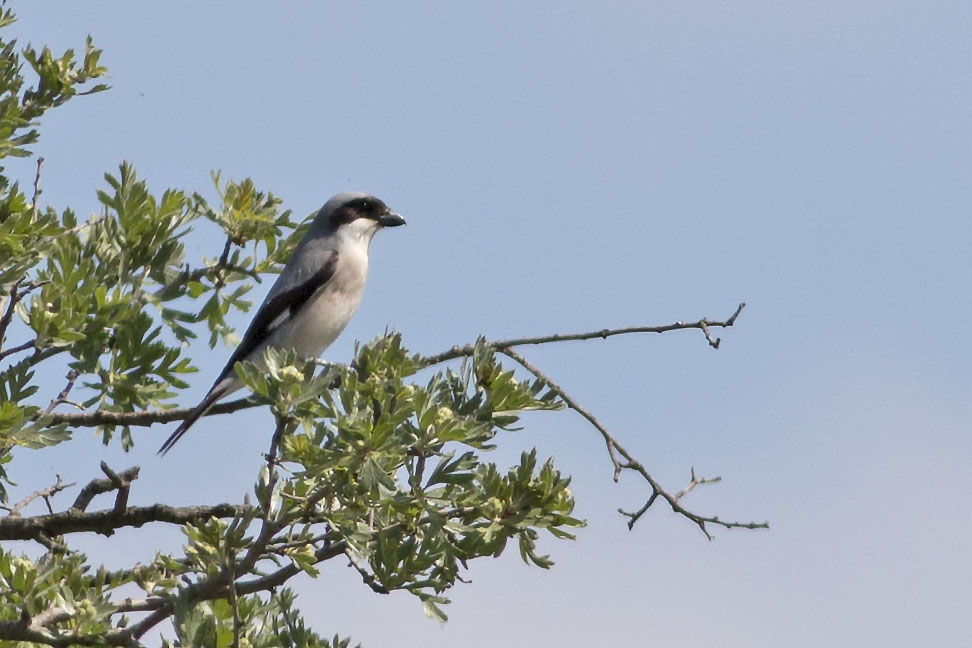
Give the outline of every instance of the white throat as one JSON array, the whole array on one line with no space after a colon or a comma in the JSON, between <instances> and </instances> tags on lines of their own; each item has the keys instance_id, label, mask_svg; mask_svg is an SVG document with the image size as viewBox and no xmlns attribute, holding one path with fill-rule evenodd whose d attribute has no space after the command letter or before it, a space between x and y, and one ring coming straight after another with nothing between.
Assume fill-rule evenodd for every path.
<instances>
[{"instance_id":1,"label":"white throat","mask_svg":"<svg viewBox=\"0 0 972 648\"><path fill-rule=\"evenodd\" d=\"M338 228L337 235L348 244L353 245L360 245L366 250L379 227L378 223L373 220L365 218L359 218L349 223L345 224Z\"/></svg>"}]
</instances>

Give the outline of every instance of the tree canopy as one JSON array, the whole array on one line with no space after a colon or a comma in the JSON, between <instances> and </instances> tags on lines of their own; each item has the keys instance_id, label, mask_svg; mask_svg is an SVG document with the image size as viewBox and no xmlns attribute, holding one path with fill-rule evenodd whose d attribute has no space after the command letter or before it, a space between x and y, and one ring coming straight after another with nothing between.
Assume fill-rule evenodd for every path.
<instances>
[{"instance_id":1,"label":"tree canopy","mask_svg":"<svg viewBox=\"0 0 972 648\"><path fill-rule=\"evenodd\" d=\"M314 578L324 561L342 559L377 593L404 590L419 598L430 616L445 620L442 607L469 560L500 555L512 541L524 562L547 569L553 562L536 547L541 533L568 540L583 521L574 517L570 480L533 450L505 469L488 460L488 451L531 410L575 409L602 436L617 479L624 472L636 473L649 487L641 507L623 513L631 527L659 500L707 534L712 526L756 528L766 524L730 522L684 509L683 497L696 486L717 480L694 475L683 490L669 493L587 410L516 349L528 345L697 328L714 349L720 345L711 330L734 325L742 304L729 318L496 341L482 339L423 356L407 349L400 334L390 332L360 346L347 367L303 360L286 350L268 351L266 372L243 362L236 369L253 395L214 407L214 415L255 407L270 407L276 421L253 493L234 503L128 506L128 498L140 468L115 469L102 463L102 475L82 487L69 507L51 501L74 486L59 480L38 493L17 493L5 470L20 452L36 452L71 441L75 429L97 428L104 442L132 447L142 426L183 419L190 410L175 407L193 363L185 344L202 334L210 346L235 337L226 315L251 307L246 297L254 278L279 270L304 230L277 197L248 181L228 181L213 173L219 203L211 205L201 194L171 189L154 195L127 161L105 176L105 187L96 191L101 211L87 219L41 204L43 160L37 160L32 186L21 187L0 166L0 494L7 516L0 518L0 541L30 541L43 550L35 555L0 544L0 644L138 646L148 631L171 619L173 646L347 646L348 639L324 637L306 627L286 582L302 574ZM37 119L76 96L107 90L99 51L89 38L81 55L32 49L0 37L0 158L26 157L39 136ZM94 531L109 538L116 530L176 524L186 536L182 554L157 553L153 562L113 571L97 565L72 546L72 534ZM185 238L203 220L216 225L225 237L208 258L187 259ZM37 378L41 365L65 376L56 386ZM15 18L6 8L0 16L0 34ZM97 497L114 500L103 508L91 510ZM48 512L33 512L42 500Z\"/></svg>"}]
</instances>

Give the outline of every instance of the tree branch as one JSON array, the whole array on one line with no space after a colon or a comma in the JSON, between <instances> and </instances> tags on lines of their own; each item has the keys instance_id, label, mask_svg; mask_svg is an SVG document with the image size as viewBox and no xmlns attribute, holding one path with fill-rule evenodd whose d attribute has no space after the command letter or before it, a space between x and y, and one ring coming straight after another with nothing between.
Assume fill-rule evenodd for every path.
<instances>
[{"instance_id":1,"label":"tree branch","mask_svg":"<svg viewBox=\"0 0 972 648\"><path fill-rule=\"evenodd\" d=\"M41 187L41 176L45 159L42 157L38 157L37 160L35 177L33 185L32 212L36 219L39 207L39 199L42 192Z\"/></svg>"},{"instance_id":2,"label":"tree branch","mask_svg":"<svg viewBox=\"0 0 972 648\"><path fill-rule=\"evenodd\" d=\"M677 322L668 325L631 327L570 334L555 334L546 336L514 338L486 343L487 347L497 351L523 345L535 345L574 340L605 339L612 336L639 333L662 333L674 330L697 329L702 330L711 347L718 348L721 339L711 337L710 329L715 328L727 328L733 325L746 304L741 302L735 312L725 321L713 321L706 318L691 323ZM52 413L52 424L64 423L80 427L107 425L150 426L154 424L183 420L192 413L193 408L174 408L131 412L116 412L105 410L75 413ZM472 356L476 347L475 343L455 347L437 354L419 357L420 362L426 367L463 357ZM216 404L204 416L230 413L257 406L251 399L245 398Z\"/></svg>"},{"instance_id":3,"label":"tree branch","mask_svg":"<svg viewBox=\"0 0 972 648\"><path fill-rule=\"evenodd\" d=\"M20 293L19 288L24 278L15 279L8 289L8 295L5 299L6 303L6 307L0 318L0 348L2 348L3 341L5 337L6 331L12 318L16 305L22 297L22 293ZM1 360L4 355L0 355Z\"/></svg>"},{"instance_id":4,"label":"tree branch","mask_svg":"<svg viewBox=\"0 0 972 648\"><path fill-rule=\"evenodd\" d=\"M502 348L498 350L513 359L535 376L567 404L569 408L575 410L598 430L605 442L614 468L614 480L618 481L622 470L631 470L641 475L650 485L652 492L642 508L632 514L619 509L620 513L629 518L628 526L631 530L635 523L654 503L660 497L668 503L673 512L681 515L696 524L709 540L713 538L706 526L711 524L728 528L768 528L768 523L745 522L747 523L721 521L718 517L706 517L693 513L682 506L679 500L697 485L720 481L721 477L698 479L692 469L692 483L675 495L668 493L647 471L607 430L591 413L582 407L545 373L527 360L523 356L509 348ZM625 461L620 461L619 456Z\"/></svg>"},{"instance_id":5,"label":"tree branch","mask_svg":"<svg viewBox=\"0 0 972 648\"><path fill-rule=\"evenodd\" d=\"M94 532L109 536L117 529L128 527L137 528L149 523L159 522L178 525L207 520L212 517L223 518L236 518L252 512L254 507L224 503L206 506L173 507L159 504L142 507L129 507L121 510L109 509L92 512L86 512L74 508L61 512L42 516L24 517L7 517L0 520L0 540L35 540L38 534L52 536L83 532Z\"/></svg>"},{"instance_id":6,"label":"tree branch","mask_svg":"<svg viewBox=\"0 0 972 648\"><path fill-rule=\"evenodd\" d=\"M50 282L46 280L29 282L22 290L20 287L26 278L20 278L11 283L8 289L8 295L3 299L6 303L6 307L0 318L0 348L2 348L3 341L5 338L6 331L11 321L17 305L22 300L31 292L37 288ZM31 348L36 345L36 340L21 344L4 351L0 351L0 360L11 354Z\"/></svg>"},{"instance_id":7,"label":"tree branch","mask_svg":"<svg viewBox=\"0 0 972 648\"><path fill-rule=\"evenodd\" d=\"M32 493L11 507L0 507L9 511L9 517L19 517L20 513L29 503L38 498L42 498L46 500L59 492L75 485L73 482L67 484L63 483L61 476L57 475L55 484L47 488ZM48 508L50 509L49 501Z\"/></svg>"},{"instance_id":8,"label":"tree branch","mask_svg":"<svg viewBox=\"0 0 972 648\"><path fill-rule=\"evenodd\" d=\"M276 426L266 458L267 466L266 499L262 507L262 522L260 532L249 548L238 567L241 572L246 573L251 570L265 553L267 546L286 521L273 521L273 510L274 491L277 481L277 458L279 446L286 424L285 418L277 418Z\"/></svg>"},{"instance_id":9,"label":"tree branch","mask_svg":"<svg viewBox=\"0 0 972 648\"><path fill-rule=\"evenodd\" d=\"M148 410L132 412L117 412L105 410L96 410L91 412L71 413L51 413L51 424L65 423L78 427L91 427L105 425L150 426L156 423L166 423L185 419L195 408L173 408L171 409ZM207 412L203 416L229 413L248 408L256 407L258 405L247 397L235 400L216 404Z\"/></svg>"},{"instance_id":10,"label":"tree branch","mask_svg":"<svg viewBox=\"0 0 972 648\"><path fill-rule=\"evenodd\" d=\"M67 402L67 398L75 383L80 374L78 370L74 369L70 369L66 376L67 383L60 393L53 399L51 401L46 409L46 413L49 414L60 404Z\"/></svg>"},{"instance_id":11,"label":"tree branch","mask_svg":"<svg viewBox=\"0 0 972 648\"><path fill-rule=\"evenodd\" d=\"M374 575L359 565L349 548L343 552L349 561L349 566L356 570L361 578L363 583L376 593L381 594L390 594L389 590L385 588L382 584L378 582Z\"/></svg>"},{"instance_id":12,"label":"tree branch","mask_svg":"<svg viewBox=\"0 0 972 648\"><path fill-rule=\"evenodd\" d=\"M498 351L517 346L546 344L555 342L597 339L605 339L611 336L641 333L663 333L674 330L699 329L705 334L706 339L713 348L718 348L721 340L710 335L710 328L731 328L745 306L745 303L740 303L734 313L725 321L715 321L704 318L694 322L678 322L660 326L639 326L569 334L556 334L544 336L515 338L485 343L488 348ZM424 366L430 366L458 358L472 356L476 348L475 343L462 346L455 346L444 352L428 356L421 356L420 360Z\"/></svg>"},{"instance_id":13,"label":"tree branch","mask_svg":"<svg viewBox=\"0 0 972 648\"><path fill-rule=\"evenodd\" d=\"M28 350L32 348L36 345L36 340L31 340L2 351L0 351L0 360L8 356L18 352Z\"/></svg>"},{"instance_id":14,"label":"tree branch","mask_svg":"<svg viewBox=\"0 0 972 648\"><path fill-rule=\"evenodd\" d=\"M187 586L179 592L179 598L188 604L228 597L230 588L234 587L237 596L244 596L277 588L302 571L291 562L271 573L251 579L230 584L218 578L207 579ZM174 610L174 598L168 598L148 616L124 630L109 632L109 637L122 634L138 639L156 625L170 616ZM343 541L324 546L315 552L314 565L343 554L347 546ZM110 643L110 645L126 645L122 643Z\"/></svg>"},{"instance_id":15,"label":"tree branch","mask_svg":"<svg viewBox=\"0 0 972 648\"><path fill-rule=\"evenodd\" d=\"M131 482L138 478L140 470L139 466L134 466L118 474L111 470L103 460L100 465L101 469L106 475L108 479L94 479L85 486L79 494L71 508L84 513L94 496L115 490L120 490L119 495L116 499L115 511L124 510L128 492ZM123 490L125 494L123 499L121 494Z\"/></svg>"}]
</instances>

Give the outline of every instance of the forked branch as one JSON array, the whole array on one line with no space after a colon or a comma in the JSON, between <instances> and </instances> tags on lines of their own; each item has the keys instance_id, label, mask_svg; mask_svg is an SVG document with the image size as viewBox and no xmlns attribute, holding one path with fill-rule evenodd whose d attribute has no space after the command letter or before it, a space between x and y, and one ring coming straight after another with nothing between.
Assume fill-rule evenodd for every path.
<instances>
[{"instance_id":1,"label":"forked branch","mask_svg":"<svg viewBox=\"0 0 972 648\"><path fill-rule=\"evenodd\" d=\"M82 532L94 532L109 536L117 529L128 527L139 527L151 523L165 523L179 525L207 520L212 517L227 519L240 517L253 511L252 507L244 505L222 504L203 506L173 507L160 504L140 507L128 507L127 503L131 482L137 478L140 467L134 466L119 473L112 470L102 461L101 468L108 478L91 480L81 491L69 509L44 515L22 517L18 514L29 502L40 497L46 499L74 484L62 484L60 478L54 486L31 494L10 508L10 515L0 519L0 541L17 540L36 540L50 549L52 544L51 539L61 535ZM87 509L95 495L117 491L113 508L88 513Z\"/></svg>"},{"instance_id":2,"label":"forked branch","mask_svg":"<svg viewBox=\"0 0 972 648\"><path fill-rule=\"evenodd\" d=\"M685 488L673 495L663 488L648 472L645 467L624 448L594 415L583 407L560 386L545 373L511 348L500 348L500 352L513 359L546 385L552 391L571 409L577 412L591 424L601 435L605 442L614 471L613 478L616 483L623 471L630 470L639 474L650 486L651 494L640 509L632 513L619 509L620 513L629 518L628 526L631 530L634 525L660 497L667 502L672 510L696 524L709 540L713 539L707 525L720 526L726 528L745 528L749 529L768 528L768 522L731 522L722 520L714 516L704 516L693 513L682 506L680 500L697 486L720 481L722 477L698 478L693 468L691 472L692 480Z\"/></svg>"}]
</instances>

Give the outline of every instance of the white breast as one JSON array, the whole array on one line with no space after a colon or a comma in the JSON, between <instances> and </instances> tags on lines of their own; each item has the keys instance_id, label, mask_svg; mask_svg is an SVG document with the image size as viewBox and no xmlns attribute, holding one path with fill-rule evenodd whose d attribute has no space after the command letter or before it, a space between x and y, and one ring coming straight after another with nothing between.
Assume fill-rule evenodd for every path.
<instances>
[{"instance_id":1,"label":"white breast","mask_svg":"<svg viewBox=\"0 0 972 648\"><path fill-rule=\"evenodd\" d=\"M319 356L342 332L356 311L362 297L367 277L368 261L368 245L342 245L334 274L328 283L316 292L305 306L299 310L295 318L279 328L271 337L270 344L276 348L294 348L301 357L312 358Z\"/></svg>"}]
</instances>

